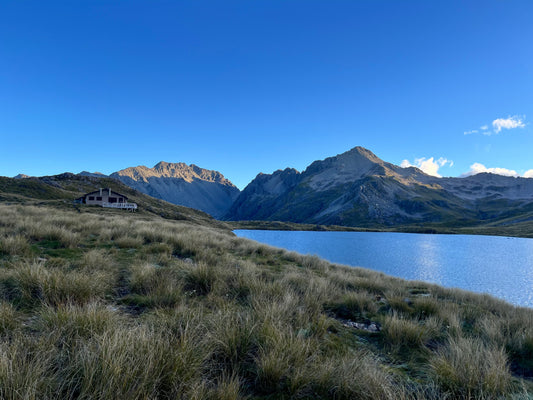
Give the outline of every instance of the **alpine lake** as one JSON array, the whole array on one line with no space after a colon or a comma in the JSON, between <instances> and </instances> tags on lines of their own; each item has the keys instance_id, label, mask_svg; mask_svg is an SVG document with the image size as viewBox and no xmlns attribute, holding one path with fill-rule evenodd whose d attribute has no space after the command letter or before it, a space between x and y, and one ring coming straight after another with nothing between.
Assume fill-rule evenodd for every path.
<instances>
[{"instance_id":1,"label":"alpine lake","mask_svg":"<svg viewBox=\"0 0 533 400\"><path fill-rule=\"evenodd\" d=\"M257 241L271 246L278 247L304 254L316 255L333 263L376 270L392 276L409 280L425 281L443 286L490 294L518 306L533 307L533 239L495 236L418 234L379 232L328 232L306 231L242 230L234 230L235 235Z\"/></svg>"}]
</instances>

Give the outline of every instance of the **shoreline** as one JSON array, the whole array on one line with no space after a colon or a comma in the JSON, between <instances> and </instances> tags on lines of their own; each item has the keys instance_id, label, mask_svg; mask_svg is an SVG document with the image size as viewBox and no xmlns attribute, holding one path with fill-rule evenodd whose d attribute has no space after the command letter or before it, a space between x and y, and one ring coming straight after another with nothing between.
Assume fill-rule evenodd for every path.
<instances>
[{"instance_id":1,"label":"shoreline","mask_svg":"<svg viewBox=\"0 0 533 400\"><path fill-rule=\"evenodd\" d=\"M351 227L335 225L328 225L306 224L276 221L223 221L229 226L231 230L241 229L256 230L300 231L363 232L381 232L450 235L456 235L460 234L482 236L496 236L526 238L533 238L533 223L528 223L524 226L518 224L502 226L481 226L451 227L437 226L429 224L425 226L416 226L402 225L394 227Z\"/></svg>"}]
</instances>

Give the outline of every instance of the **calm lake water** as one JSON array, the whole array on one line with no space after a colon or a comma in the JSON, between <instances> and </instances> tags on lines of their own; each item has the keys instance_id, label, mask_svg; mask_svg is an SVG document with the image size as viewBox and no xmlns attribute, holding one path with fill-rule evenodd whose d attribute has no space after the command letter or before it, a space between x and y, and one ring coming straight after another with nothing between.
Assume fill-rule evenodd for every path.
<instances>
[{"instance_id":1,"label":"calm lake water","mask_svg":"<svg viewBox=\"0 0 533 400\"><path fill-rule=\"evenodd\" d=\"M244 237L273 246L295 251L304 254L315 254L334 263L364 267L405 279L426 281L448 287L455 287L477 292L484 292L503 299L516 305L533 307L533 239L486 236L462 235L440 235L372 232L319 232L235 230L237 236Z\"/></svg>"}]
</instances>

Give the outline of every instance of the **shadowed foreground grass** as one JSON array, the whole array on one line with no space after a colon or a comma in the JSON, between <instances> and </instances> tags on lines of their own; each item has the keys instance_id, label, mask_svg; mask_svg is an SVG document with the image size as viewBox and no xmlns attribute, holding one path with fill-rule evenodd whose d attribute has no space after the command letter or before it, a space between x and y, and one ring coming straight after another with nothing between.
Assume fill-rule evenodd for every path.
<instances>
[{"instance_id":1,"label":"shadowed foreground grass","mask_svg":"<svg viewBox=\"0 0 533 400\"><path fill-rule=\"evenodd\" d=\"M515 307L491 297L388 277L368 270L332 265L316 257L299 255L234 237L230 232L159 218L125 213L71 212L42 207L0 205L0 399L291 399L455 399L530 398L533 391L533 310Z\"/></svg>"}]
</instances>

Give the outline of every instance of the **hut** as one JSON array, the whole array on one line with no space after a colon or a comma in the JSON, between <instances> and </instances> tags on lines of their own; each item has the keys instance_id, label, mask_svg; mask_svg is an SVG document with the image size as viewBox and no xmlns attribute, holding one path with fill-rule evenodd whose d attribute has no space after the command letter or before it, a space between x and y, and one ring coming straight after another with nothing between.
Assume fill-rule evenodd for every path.
<instances>
[{"instance_id":1,"label":"hut","mask_svg":"<svg viewBox=\"0 0 533 400\"><path fill-rule=\"evenodd\" d=\"M105 189L101 188L97 191L91 192L84 195L77 199L76 198L76 202L89 205L98 205L103 207L116 208L135 210L137 209L137 203L129 203L127 196L121 194L113 191L109 188Z\"/></svg>"}]
</instances>

